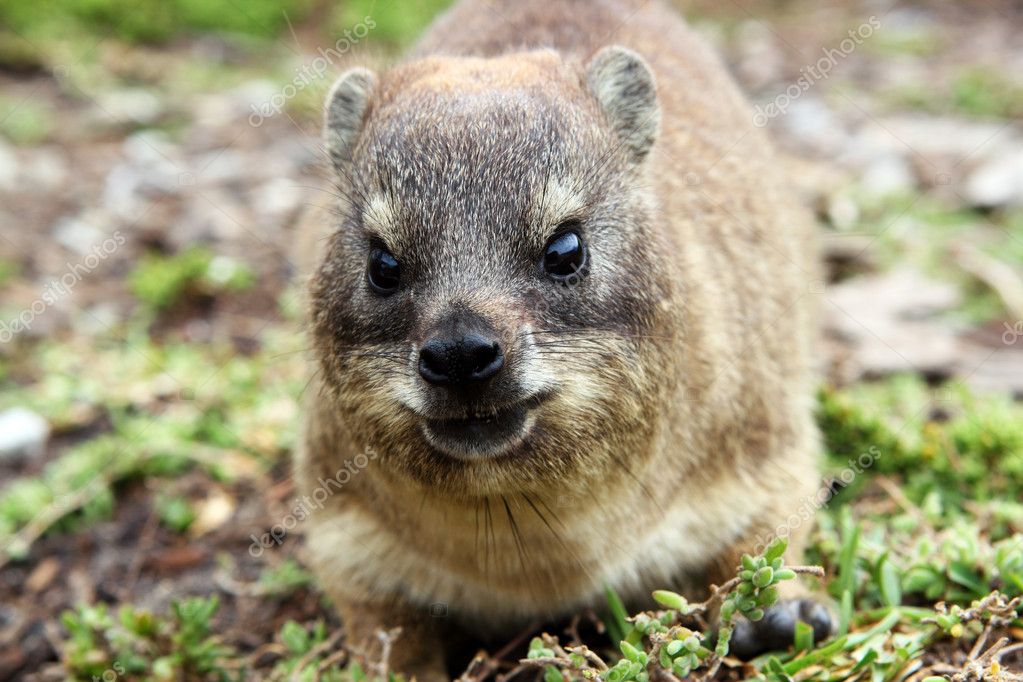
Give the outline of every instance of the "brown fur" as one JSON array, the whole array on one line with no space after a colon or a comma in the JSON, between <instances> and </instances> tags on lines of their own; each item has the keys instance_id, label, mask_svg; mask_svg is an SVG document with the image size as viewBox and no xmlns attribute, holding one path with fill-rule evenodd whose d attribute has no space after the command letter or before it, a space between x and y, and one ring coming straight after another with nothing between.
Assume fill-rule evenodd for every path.
<instances>
[{"instance_id":1,"label":"brown fur","mask_svg":"<svg viewBox=\"0 0 1023 682\"><path fill-rule=\"evenodd\" d=\"M495 631L536 616L556 616L597 602L606 583L637 604L653 589L672 585L696 591L729 575L739 555L784 524L817 485L817 438L811 414L815 260L810 224L727 73L683 22L658 3L621 0L470 0L460 3L435 22L406 64L357 82L372 85L359 127L329 137L342 200L325 239L305 238L311 327L318 366L309 394L304 442L297 456L296 477L306 495L368 447L380 454L308 519L308 545L316 571L358 641L368 646L374 629L404 626L400 670L440 677L440 620L426 617L431 604L445 603L448 621ZM507 374L551 390L531 433L508 457L462 460L439 454L425 441L410 405L428 404L417 381L413 352L446 311L469 310L499 330L507 350ZM586 81L589 60L608 43L641 53L655 76L661 129L647 156L646 132L627 141ZM592 256L590 271L578 286L566 290L537 279L529 269L556 225L566 218L582 219ZM416 283L407 292L383 300L366 291L364 270L369 235L383 239Z\"/></svg>"}]
</instances>

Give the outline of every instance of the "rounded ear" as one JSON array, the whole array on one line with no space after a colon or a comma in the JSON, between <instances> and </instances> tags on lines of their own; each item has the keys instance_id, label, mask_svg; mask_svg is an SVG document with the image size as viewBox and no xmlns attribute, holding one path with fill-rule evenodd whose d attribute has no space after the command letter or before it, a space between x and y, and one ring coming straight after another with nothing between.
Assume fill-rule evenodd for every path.
<instances>
[{"instance_id":1,"label":"rounded ear","mask_svg":"<svg viewBox=\"0 0 1023 682\"><path fill-rule=\"evenodd\" d=\"M646 62L638 53L621 46L614 45L603 48L592 58L587 66L587 79L588 85L625 148L637 162L646 156L657 136L660 120L660 111L653 74Z\"/></svg>"},{"instance_id":2,"label":"rounded ear","mask_svg":"<svg viewBox=\"0 0 1023 682\"><path fill-rule=\"evenodd\" d=\"M333 163L339 168L350 159L351 149L361 129L368 103L376 84L376 76L366 68L356 67L344 72L333 85L326 99L324 118L324 140L327 151Z\"/></svg>"}]
</instances>

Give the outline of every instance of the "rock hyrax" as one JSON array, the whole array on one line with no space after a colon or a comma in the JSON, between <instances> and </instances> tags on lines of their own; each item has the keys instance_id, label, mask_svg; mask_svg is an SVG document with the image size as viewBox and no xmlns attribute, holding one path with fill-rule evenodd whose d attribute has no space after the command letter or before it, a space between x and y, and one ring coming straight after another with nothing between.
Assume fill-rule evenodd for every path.
<instances>
[{"instance_id":1,"label":"rock hyrax","mask_svg":"<svg viewBox=\"0 0 1023 682\"><path fill-rule=\"evenodd\" d=\"M464 0L439 17L406 61L383 74L356 67L340 76L326 101L325 142L339 199L307 239L309 324L318 365L309 391L296 475L304 494L313 494L343 468L356 469L307 520L308 547L318 578L340 611L355 650L370 653L377 629L403 628L390 665L424 679L444 676L444 645L455 626L499 634L538 617L556 617L602 602L605 584L635 605L647 605L651 589L673 587L690 593L732 576L739 558L779 532L790 535L790 560L796 560L817 486L819 441L812 417L815 255L812 227L737 88L702 40L656 0ZM792 613L812 621L821 637L828 629L827 611L794 595L774 608L791 636ZM749 627L736 646L754 649L779 640L768 626Z\"/></svg>"}]
</instances>

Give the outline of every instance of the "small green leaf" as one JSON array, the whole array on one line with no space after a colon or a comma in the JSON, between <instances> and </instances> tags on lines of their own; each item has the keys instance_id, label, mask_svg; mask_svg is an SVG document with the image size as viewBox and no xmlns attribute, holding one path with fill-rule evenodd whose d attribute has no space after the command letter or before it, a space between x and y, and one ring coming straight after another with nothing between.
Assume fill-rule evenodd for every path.
<instances>
[{"instance_id":1,"label":"small green leaf","mask_svg":"<svg viewBox=\"0 0 1023 682\"><path fill-rule=\"evenodd\" d=\"M665 590L653 591L653 598L659 604L667 608L684 612L687 608L688 604L686 599L677 593Z\"/></svg>"},{"instance_id":2,"label":"small green leaf","mask_svg":"<svg viewBox=\"0 0 1023 682\"><path fill-rule=\"evenodd\" d=\"M774 578L774 573L772 568L766 565L765 567L758 569L755 573L752 580L753 584L758 588L764 588L770 585Z\"/></svg>"},{"instance_id":3,"label":"small green leaf","mask_svg":"<svg viewBox=\"0 0 1023 682\"><path fill-rule=\"evenodd\" d=\"M612 640L616 642L624 640L626 635L631 629L627 620L628 615L626 610L622 601L615 591L611 586L605 586L605 594L610 612L610 619L605 623L608 627L608 633Z\"/></svg>"},{"instance_id":4,"label":"small green leaf","mask_svg":"<svg viewBox=\"0 0 1023 682\"><path fill-rule=\"evenodd\" d=\"M779 590L775 587L771 586L763 589L757 596L757 605L761 607L767 607L777 603L779 596Z\"/></svg>"},{"instance_id":5,"label":"small green leaf","mask_svg":"<svg viewBox=\"0 0 1023 682\"><path fill-rule=\"evenodd\" d=\"M293 653L301 655L307 652L310 647L310 643L308 635L304 627L289 619L282 627L280 632L281 640Z\"/></svg>"},{"instance_id":6,"label":"small green leaf","mask_svg":"<svg viewBox=\"0 0 1023 682\"><path fill-rule=\"evenodd\" d=\"M645 659L645 654L641 651L627 642L623 640L620 644L620 648L625 658L633 662L639 662Z\"/></svg>"},{"instance_id":7,"label":"small green leaf","mask_svg":"<svg viewBox=\"0 0 1023 682\"><path fill-rule=\"evenodd\" d=\"M732 629L728 627L723 627L719 629L718 637L718 641L714 652L720 657L724 657L728 655L730 639L732 635Z\"/></svg>"},{"instance_id":8,"label":"small green leaf","mask_svg":"<svg viewBox=\"0 0 1023 682\"><path fill-rule=\"evenodd\" d=\"M764 557L767 562L770 562L782 557L788 546L787 538L779 537L772 542L764 552Z\"/></svg>"},{"instance_id":9,"label":"small green leaf","mask_svg":"<svg viewBox=\"0 0 1023 682\"><path fill-rule=\"evenodd\" d=\"M839 623L838 634L843 635L848 633L850 624L852 619L853 607L853 597L852 592L847 590L842 594L839 613Z\"/></svg>"},{"instance_id":10,"label":"small green leaf","mask_svg":"<svg viewBox=\"0 0 1023 682\"><path fill-rule=\"evenodd\" d=\"M814 645L814 632L812 626L802 621L795 622L794 643L796 651L809 651L813 649Z\"/></svg>"},{"instance_id":11,"label":"small green leaf","mask_svg":"<svg viewBox=\"0 0 1023 682\"><path fill-rule=\"evenodd\" d=\"M886 553L882 558L879 564L878 571L878 581L882 598L886 605L894 607L900 605L902 600L901 583L901 578L899 570L891 561Z\"/></svg>"},{"instance_id":12,"label":"small green leaf","mask_svg":"<svg viewBox=\"0 0 1023 682\"><path fill-rule=\"evenodd\" d=\"M974 568L965 562L961 561L954 561L949 564L948 575L955 582L973 591L978 598L988 592L988 587L985 581L982 580Z\"/></svg>"}]
</instances>

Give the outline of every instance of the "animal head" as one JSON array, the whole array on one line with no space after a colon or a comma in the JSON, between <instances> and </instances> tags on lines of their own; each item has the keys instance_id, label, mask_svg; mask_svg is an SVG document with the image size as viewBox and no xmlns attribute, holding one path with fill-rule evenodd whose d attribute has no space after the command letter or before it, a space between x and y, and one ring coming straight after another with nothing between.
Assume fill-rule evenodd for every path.
<instances>
[{"instance_id":1,"label":"animal head","mask_svg":"<svg viewBox=\"0 0 1023 682\"><path fill-rule=\"evenodd\" d=\"M381 464L400 474L452 490L470 487L477 493L536 488L612 465L626 444L650 428L655 416L644 412L663 380L650 356L657 353L671 286L662 269L666 246L652 226L654 211L647 187L647 159L658 133L659 111L653 76L640 56L624 48L610 46L580 65L545 50L489 59L434 57L406 64L381 77L361 67L347 71L335 84L326 102L324 138L337 188L336 220L310 286L311 322L324 383L353 437L380 450Z\"/></svg>"}]
</instances>

